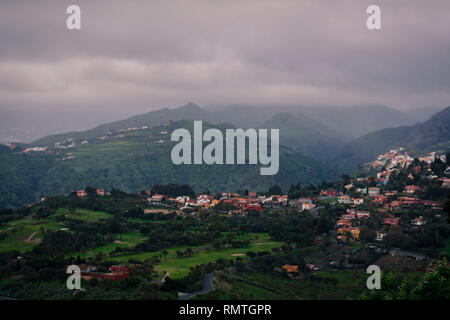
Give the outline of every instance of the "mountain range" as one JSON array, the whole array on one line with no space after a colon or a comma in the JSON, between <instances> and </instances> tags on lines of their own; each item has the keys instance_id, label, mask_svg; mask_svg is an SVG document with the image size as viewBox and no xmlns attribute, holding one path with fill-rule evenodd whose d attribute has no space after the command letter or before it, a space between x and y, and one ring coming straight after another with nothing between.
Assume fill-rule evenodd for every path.
<instances>
[{"instance_id":1,"label":"mountain range","mask_svg":"<svg viewBox=\"0 0 450 320\"><path fill-rule=\"evenodd\" d=\"M58 142L70 139L78 140L95 138L116 130L130 128L150 127L180 120L202 120L213 124L228 123L236 127L245 128L279 128L281 132L281 143L307 156L323 161L329 160L331 156L348 142L355 138L372 131L392 126L411 124L415 122L413 118L394 109L378 105L370 106L346 107L260 106L235 105L219 109L204 109L193 103L189 103L181 107L174 109L166 108L131 117L123 120L107 123L86 131L74 132L52 135L36 140L31 144L48 146Z\"/></svg>"},{"instance_id":2,"label":"mountain range","mask_svg":"<svg viewBox=\"0 0 450 320\"><path fill-rule=\"evenodd\" d=\"M77 132L71 132L48 136L44 139L39 139L34 143L41 143L46 141L70 138L87 138L104 134L111 130L130 127L142 126L146 125L150 126L162 124L171 120L175 121L186 119L204 120L213 123L227 122L242 128L258 127L275 115L281 113L287 113L310 119L340 133L341 136L349 140L379 129L416 123L417 119L395 109L380 105L372 105L348 107L333 107L319 106L315 107L299 106L261 106L233 105L219 109L201 108L192 102L178 108L172 109L165 108L138 115L125 119L100 125L89 130Z\"/></svg>"},{"instance_id":3,"label":"mountain range","mask_svg":"<svg viewBox=\"0 0 450 320\"><path fill-rule=\"evenodd\" d=\"M277 109L246 106L233 106L217 110L204 110L191 102L177 109L163 109L102 125L89 130L48 136L28 144L16 144L15 148L0 146L0 207L18 206L35 201L46 195L66 193L89 185L107 189L118 188L131 192L147 188L155 184L178 183L190 184L198 192L206 191L266 190L276 183L286 189L292 184L319 184L324 180L333 180L343 173L355 172L360 164L373 160L377 156L393 148L402 147L420 151L448 151L450 147L450 106L423 122L380 129L352 140L348 133L352 130L343 131L344 126L354 129L352 134L357 135L365 127L374 128L391 123L411 122L412 120L393 109L377 106L375 111L328 110L328 119L335 117L335 121L324 120L323 112L307 108L287 107ZM170 132L180 127L191 128L194 120L202 120L205 127L216 127L222 130L235 127L280 128L280 170L276 176L260 176L258 165L190 166L174 166L170 160L170 151L175 143L170 141ZM48 147L46 152L23 151L34 146Z\"/></svg>"},{"instance_id":4,"label":"mountain range","mask_svg":"<svg viewBox=\"0 0 450 320\"><path fill-rule=\"evenodd\" d=\"M227 105L220 107L206 106L201 109L201 119L212 123L221 122L231 123L238 127L259 127L270 118L278 113L286 113L304 116L323 124L350 140L379 129L404 125L409 125L426 120L433 113L440 111L433 108L424 108L402 111L381 105L339 106L272 105ZM107 112L103 109L99 110L95 109L51 109L39 108L28 110L20 108L9 108L5 106L0 106L0 142L20 142L29 143L37 139L58 133L64 133L75 130L79 132L95 128L100 130L106 126L129 122L142 122L149 121L149 123L158 124L158 120L163 120L173 118L185 118L189 116L198 116L193 109L194 104L190 103L186 108L169 109L165 108L126 118L126 115L130 113L126 108L112 112ZM76 131L70 134L77 135Z\"/></svg>"}]
</instances>

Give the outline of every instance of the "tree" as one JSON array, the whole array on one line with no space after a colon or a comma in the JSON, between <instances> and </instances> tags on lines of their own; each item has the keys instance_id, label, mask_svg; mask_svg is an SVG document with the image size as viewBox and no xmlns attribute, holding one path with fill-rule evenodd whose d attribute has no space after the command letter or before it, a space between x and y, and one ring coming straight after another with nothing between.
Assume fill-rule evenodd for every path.
<instances>
[{"instance_id":1,"label":"tree","mask_svg":"<svg viewBox=\"0 0 450 320\"><path fill-rule=\"evenodd\" d=\"M370 292L366 292L360 297L363 299L380 300L448 300L450 297L450 267L448 264L446 259L438 262L434 270L425 274L420 282L415 286L404 280L399 284L399 280L394 278L391 273L383 273L381 280L381 290L371 290Z\"/></svg>"},{"instance_id":2,"label":"tree","mask_svg":"<svg viewBox=\"0 0 450 320\"><path fill-rule=\"evenodd\" d=\"M192 247L191 249L190 247L186 249L185 254L188 256L192 256L193 254L193 252Z\"/></svg>"},{"instance_id":3,"label":"tree","mask_svg":"<svg viewBox=\"0 0 450 320\"><path fill-rule=\"evenodd\" d=\"M366 225L362 225L360 229L360 239L371 242L372 240L373 242L376 236L376 235L375 231L374 231L367 226Z\"/></svg>"},{"instance_id":4,"label":"tree","mask_svg":"<svg viewBox=\"0 0 450 320\"><path fill-rule=\"evenodd\" d=\"M440 158L437 158L430 166L434 174L441 176L444 172L446 170L447 164L441 161Z\"/></svg>"},{"instance_id":5,"label":"tree","mask_svg":"<svg viewBox=\"0 0 450 320\"><path fill-rule=\"evenodd\" d=\"M444 210L447 214L447 221L450 225L450 194L449 196L446 202L445 201Z\"/></svg>"},{"instance_id":6,"label":"tree","mask_svg":"<svg viewBox=\"0 0 450 320\"><path fill-rule=\"evenodd\" d=\"M345 185L349 184L351 179L351 177L347 174L343 174L342 176L342 180L344 184Z\"/></svg>"},{"instance_id":7,"label":"tree","mask_svg":"<svg viewBox=\"0 0 450 320\"><path fill-rule=\"evenodd\" d=\"M85 191L88 196L92 196L96 195L97 191L96 188L88 186L85 189Z\"/></svg>"},{"instance_id":8,"label":"tree","mask_svg":"<svg viewBox=\"0 0 450 320\"><path fill-rule=\"evenodd\" d=\"M268 192L269 194L278 195L282 194L282 190L280 186L276 185L274 185L270 187Z\"/></svg>"},{"instance_id":9,"label":"tree","mask_svg":"<svg viewBox=\"0 0 450 320\"><path fill-rule=\"evenodd\" d=\"M168 252L169 251L165 250L161 253L164 255L165 261L166 262L167 257L168 253Z\"/></svg>"},{"instance_id":10,"label":"tree","mask_svg":"<svg viewBox=\"0 0 450 320\"><path fill-rule=\"evenodd\" d=\"M450 282L449 278L450 274L450 267L447 263L446 258L442 261L438 262L436 268L431 272L426 273L420 284L411 290L411 294L414 299L425 300L448 300L450 297Z\"/></svg>"}]
</instances>

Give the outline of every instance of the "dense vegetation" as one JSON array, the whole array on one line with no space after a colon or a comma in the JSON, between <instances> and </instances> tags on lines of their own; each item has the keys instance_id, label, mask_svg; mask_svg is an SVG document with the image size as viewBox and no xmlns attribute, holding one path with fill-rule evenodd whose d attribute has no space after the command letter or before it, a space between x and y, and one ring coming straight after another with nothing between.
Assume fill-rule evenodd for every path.
<instances>
[{"instance_id":1,"label":"dense vegetation","mask_svg":"<svg viewBox=\"0 0 450 320\"><path fill-rule=\"evenodd\" d=\"M56 153L32 152L24 154L17 149L12 150L1 146L0 155L0 176L2 183L0 187L0 208L20 206L27 203L34 202L45 196L57 194L67 194L76 189L80 189L87 185L94 185L100 188L110 189L115 188L130 192L146 189L150 186L164 183L189 184L196 192L235 191L239 189L264 190L276 182L285 188L294 183L307 184L311 183L320 184L323 180L334 179L333 171L322 163L302 155L284 147L280 147L280 170L276 176L260 176L260 165L187 165L177 166L171 163L170 153L174 143L170 141L170 132L179 127L192 128L192 120L165 126L117 134L103 140L95 140L88 144L80 144L66 150L55 150ZM73 158L64 160L70 154Z\"/></svg>"}]
</instances>

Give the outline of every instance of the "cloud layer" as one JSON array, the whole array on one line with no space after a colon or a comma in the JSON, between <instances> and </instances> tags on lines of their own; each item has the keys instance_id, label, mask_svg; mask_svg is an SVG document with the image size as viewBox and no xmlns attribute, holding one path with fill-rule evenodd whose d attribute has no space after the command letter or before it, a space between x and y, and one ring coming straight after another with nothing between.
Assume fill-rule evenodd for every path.
<instances>
[{"instance_id":1,"label":"cloud layer","mask_svg":"<svg viewBox=\"0 0 450 320\"><path fill-rule=\"evenodd\" d=\"M248 104L306 104L345 105L379 103L401 108L450 106L450 1L425 1L419 0L376 1L382 8L382 31L370 31L365 27L366 9L373 1L360 0L332 1L257 0L85 1L7 1L0 3L0 108L19 108L43 112L55 110L93 110L107 112L119 116L147 111L157 108L178 106L192 100L202 105L243 103ZM74 2L82 8L82 31L70 31L65 28L66 7Z\"/></svg>"}]
</instances>

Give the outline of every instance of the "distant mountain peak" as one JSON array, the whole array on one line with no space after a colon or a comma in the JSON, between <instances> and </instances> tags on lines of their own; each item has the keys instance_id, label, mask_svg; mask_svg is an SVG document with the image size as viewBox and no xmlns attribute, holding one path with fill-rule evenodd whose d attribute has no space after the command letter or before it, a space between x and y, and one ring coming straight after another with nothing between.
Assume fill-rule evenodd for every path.
<instances>
[{"instance_id":1,"label":"distant mountain peak","mask_svg":"<svg viewBox=\"0 0 450 320\"><path fill-rule=\"evenodd\" d=\"M196 104L192 102L188 102L188 103L178 108L177 109L177 110L190 111L201 111L202 109Z\"/></svg>"},{"instance_id":2,"label":"distant mountain peak","mask_svg":"<svg viewBox=\"0 0 450 320\"><path fill-rule=\"evenodd\" d=\"M450 121L450 106L447 107L431 116L430 120L432 119L436 119L440 120L447 119Z\"/></svg>"}]
</instances>

